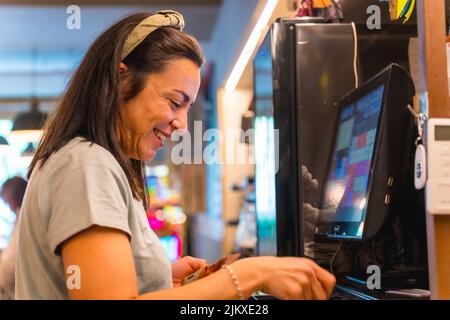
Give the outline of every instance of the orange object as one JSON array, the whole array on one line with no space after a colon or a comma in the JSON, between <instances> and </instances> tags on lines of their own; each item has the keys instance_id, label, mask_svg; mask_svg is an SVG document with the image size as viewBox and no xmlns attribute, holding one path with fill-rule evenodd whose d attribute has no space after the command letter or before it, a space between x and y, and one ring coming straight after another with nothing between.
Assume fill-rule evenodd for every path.
<instances>
[{"instance_id":1,"label":"orange object","mask_svg":"<svg viewBox=\"0 0 450 320\"><path fill-rule=\"evenodd\" d=\"M313 0L313 8L320 9L327 8L331 6L332 5L332 1L330 0Z\"/></svg>"}]
</instances>

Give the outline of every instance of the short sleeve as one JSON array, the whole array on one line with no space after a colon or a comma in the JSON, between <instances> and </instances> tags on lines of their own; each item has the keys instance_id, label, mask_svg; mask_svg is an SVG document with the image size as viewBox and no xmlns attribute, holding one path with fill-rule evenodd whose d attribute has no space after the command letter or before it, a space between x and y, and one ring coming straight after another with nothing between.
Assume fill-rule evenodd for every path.
<instances>
[{"instance_id":1,"label":"short sleeve","mask_svg":"<svg viewBox=\"0 0 450 320\"><path fill-rule=\"evenodd\" d=\"M125 175L123 171L112 155L106 150L97 145L86 142L79 142L75 147L64 153L55 162L47 181L40 187L48 188L45 192L50 192L49 198L50 215L47 238L50 248L54 254L60 255L60 245L78 233L95 225L121 230L131 239L131 234L128 219L131 190Z\"/></svg>"}]
</instances>

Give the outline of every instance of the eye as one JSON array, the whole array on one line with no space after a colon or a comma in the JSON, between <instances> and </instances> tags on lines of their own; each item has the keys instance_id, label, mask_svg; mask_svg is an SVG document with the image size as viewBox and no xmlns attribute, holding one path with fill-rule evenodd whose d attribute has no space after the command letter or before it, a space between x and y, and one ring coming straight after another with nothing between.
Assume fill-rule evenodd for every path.
<instances>
[{"instance_id":1,"label":"eye","mask_svg":"<svg viewBox=\"0 0 450 320\"><path fill-rule=\"evenodd\" d=\"M178 103L173 100L169 99L171 100L169 100L172 107L178 109L182 107L181 104Z\"/></svg>"}]
</instances>

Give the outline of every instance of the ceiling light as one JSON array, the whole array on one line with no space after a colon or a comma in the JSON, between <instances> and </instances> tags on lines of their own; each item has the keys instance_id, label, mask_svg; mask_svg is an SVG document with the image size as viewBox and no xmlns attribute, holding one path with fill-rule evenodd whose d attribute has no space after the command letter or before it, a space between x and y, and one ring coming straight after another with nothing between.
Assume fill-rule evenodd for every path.
<instances>
[{"instance_id":1,"label":"ceiling light","mask_svg":"<svg viewBox=\"0 0 450 320\"><path fill-rule=\"evenodd\" d=\"M31 110L28 112L19 114L14 121L14 123L10 135L21 140L31 142L29 141L35 142L39 140L42 134L42 129L44 124L47 117L47 114L38 111L38 101L34 98L31 103Z\"/></svg>"},{"instance_id":2,"label":"ceiling light","mask_svg":"<svg viewBox=\"0 0 450 320\"><path fill-rule=\"evenodd\" d=\"M228 91L233 91L236 87L257 45L263 30L266 26L270 19L278 3L278 0L267 0L266 4L245 45L226 83L225 88Z\"/></svg>"}]
</instances>

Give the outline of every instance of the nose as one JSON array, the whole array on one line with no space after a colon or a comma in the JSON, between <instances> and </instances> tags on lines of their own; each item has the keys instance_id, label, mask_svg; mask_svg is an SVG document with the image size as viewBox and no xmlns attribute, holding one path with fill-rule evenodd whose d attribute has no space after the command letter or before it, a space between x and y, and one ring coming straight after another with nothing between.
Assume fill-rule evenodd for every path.
<instances>
[{"instance_id":1,"label":"nose","mask_svg":"<svg viewBox=\"0 0 450 320\"><path fill-rule=\"evenodd\" d=\"M171 123L173 130L180 130L187 131L187 119L188 121L187 107L185 111L184 108L183 109L178 111L175 118Z\"/></svg>"}]
</instances>

